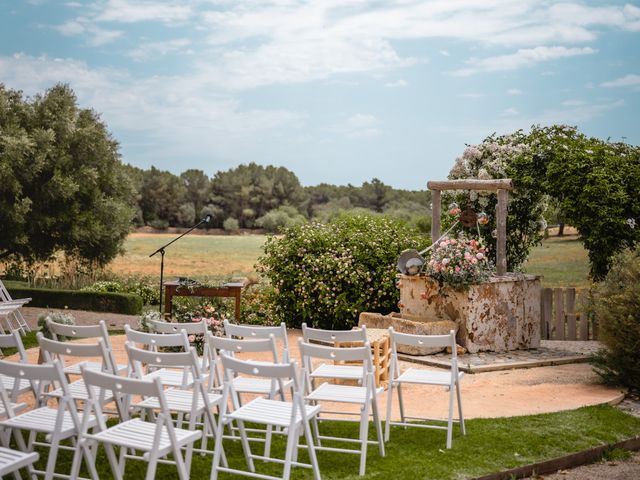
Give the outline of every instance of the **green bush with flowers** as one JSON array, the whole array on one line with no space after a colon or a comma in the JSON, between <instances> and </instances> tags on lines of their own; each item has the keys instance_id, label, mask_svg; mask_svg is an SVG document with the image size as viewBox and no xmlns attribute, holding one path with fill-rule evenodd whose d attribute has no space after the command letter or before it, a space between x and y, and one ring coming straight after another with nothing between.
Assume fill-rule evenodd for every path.
<instances>
[{"instance_id":1,"label":"green bush with flowers","mask_svg":"<svg viewBox=\"0 0 640 480\"><path fill-rule=\"evenodd\" d=\"M424 247L428 239L408 228L404 223L381 216L359 215L344 215L326 224L311 223L286 229L281 237L270 236L264 246L264 253L256 267L272 284L272 289L266 296L272 315L270 320L276 322L285 321L289 327L298 327L304 322L311 326L323 328L347 329L356 324L359 313L365 311L386 313L395 309L399 298L399 293L395 283L397 257L404 249Z\"/></svg>"}]
</instances>

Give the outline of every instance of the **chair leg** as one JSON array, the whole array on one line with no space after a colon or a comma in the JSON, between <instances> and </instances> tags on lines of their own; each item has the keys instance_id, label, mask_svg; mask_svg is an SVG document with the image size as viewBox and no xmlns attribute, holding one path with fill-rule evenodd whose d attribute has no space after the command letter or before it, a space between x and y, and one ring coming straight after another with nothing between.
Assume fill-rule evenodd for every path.
<instances>
[{"instance_id":1,"label":"chair leg","mask_svg":"<svg viewBox=\"0 0 640 480\"><path fill-rule=\"evenodd\" d=\"M402 423L406 423L402 394L401 383L397 383L397 391L399 403L399 407L401 418Z\"/></svg>"},{"instance_id":2,"label":"chair leg","mask_svg":"<svg viewBox=\"0 0 640 480\"><path fill-rule=\"evenodd\" d=\"M243 421L238 420L237 424L240 432L241 441L245 457L249 470L253 473L255 473L255 468L249 443Z\"/></svg>"},{"instance_id":3,"label":"chair leg","mask_svg":"<svg viewBox=\"0 0 640 480\"><path fill-rule=\"evenodd\" d=\"M449 410L447 426L447 434L446 449L450 449L452 445L453 418L454 404L454 396L455 394L453 385L449 387Z\"/></svg>"},{"instance_id":4,"label":"chair leg","mask_svg":"<svg viewBox=\"0 0 640 480\"><path fill-rule=\"evenodd\" d=\"M45 476L45 480L52 480L54 477L55 468L57 459L57 455L59 447L59 440L56 434L53 439L52 437L49 451Z\"/></svg>"},{"instance_id":5,"label":"chair leg","mask_svg":"<svg viewBox=\"0 0 640 480\"><path fill-rule=\"evenodd\" d=\"M293 427L295 428L290 429L288 433L287 443L285 457L285 461L283 473L283 480L289 480L291 469L294 449L296 448L299 440L299 436L298 427Z\"/></svg>"},{"instance_id":6,"label":"chair leg","mask_svg":"<svg viewBox=\"0 0 640 480\"><path fill-rule=\"evenodd\" d=\"M218 468L220 465L223 449L223 443L224 425L222 419L222 414L220 414L219 419L217 431L218 432L214 432L214 454L213 458L211 471L210 476L210 480L217 480L218 472Z\"/></svg>"},{"instance_id":7,"label":"chair leg","mask_svg":"<svg viewBox=\"0 0 640 480\"><path fill-rule=\"evenodd\" d=\"M272 440L272 436L273 426L271 425L267 425L266 430L265 439L265 443L263 455L266 457L270 457L271 444Z\"/></svg>"},{"instance_id":8,"label":"chair leg","mask_svg":"<svg viewBox=\"0 0 640 480\"><path fill-rule=\"evenodd\" d=\"M394 383L392 378L389 382L387 397L386 416L385 424L384 441L389 441L390 437L390 426L392 410L393 392L393 387Z\"/></svg>"},{"instance_id":9,"label":"chair leg","mask_svg":"<svg viewBox=\"0 0 640 480\"><path fill-rule=\"evenodd\" d=\"M314 441L310 426L308 420L304 419L303 424L304 432L306 440L308 453L314 476L314 480L321 480L321 478L317 459L316 452L314 446Z\"/></svg>"},{"instance_id":10,"label":"chair leg","mask_svg":"<svg viewBox=\"0 0 640 480\"><path fill-rule=\"evenodd\" d=\"M466 430L464 420L462 405L462 402L460 386L459 380L457 383L456 381L456 390L458 409L459 420L461 433L462 435L466 435Z\"/></svg>"},{"instance_id":11,"label":"chair leg","mask_svg":"<svg viewBox=\"0 0 640 480\"><path fill-rule=\"evenodd\" d=\"M376 432L376 436L378 443L380 456L385 457L385 452L384 441L382 431L381 421L379 413L376 395L374 390L372 400L372 408L373 418L375 426Z\"/></svg>"},{"instance_id":12,"label":"chair leg","mask_svg":"<svg viewBox=\"0 0 640 480\"><path fill-rule=\"evenodd\" d=\"M361 451L360 462L359 475L364 477L366 468L366 462L368 442L369 409L369 402L366 402L362 407L361 411L360 426L360 431Z\"/></svg>"},{"instance_id":13,"label":"chair leg","mask_svg":"<svg viewBox=\"0 0 640 480\"><path fill-rule=\"evenodd\" d=\"M149 462L147 469L145 480L154 480L155 478L157 466L157 458L156 456L152 454L152 457ZM183 476L179 478L183 479ZM180 471L178 468L179 473L180 475Z\"/></svg>"},{"instance_id":14,"label":"chair leg","mask_svg":"<svg viewBox=\"0 0 640 480\"><path fill-rule=\"evenodd\" d=\"M104 444L104 446L111 469L114 476L116 480L122 480L123 475L124 471L124 465L121 469L119 460L115 453L113 446L110 444ZM121 449L125 449L122 446Z\"/></svg>"}]
</instances>

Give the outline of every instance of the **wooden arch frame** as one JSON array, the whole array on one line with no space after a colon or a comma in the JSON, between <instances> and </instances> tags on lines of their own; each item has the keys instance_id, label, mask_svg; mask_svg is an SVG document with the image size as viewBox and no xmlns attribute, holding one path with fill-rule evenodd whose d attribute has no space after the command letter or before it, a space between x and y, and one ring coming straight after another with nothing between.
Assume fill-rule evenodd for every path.
<instances>
[{"instance_id":1,"label":"wooden arch frame","mask_svg":"<svg viewBox=\"0 0 640 480\"><path fill-rule=\"evenodd\" d=\"M502 276L506 274L507 270L506 247L506 229L508 201L508 192L514 189L512 179L506 179L485 180L473 179L462 179L460 180L436 181L429 181L427 184L428 189L432 192L432 225L431 232L432 242L435 242L440 236L441 196L441 191L448 190L497 191L496 221L497 237L496 265L497 275Z\"/></svg>"}]
</instances>

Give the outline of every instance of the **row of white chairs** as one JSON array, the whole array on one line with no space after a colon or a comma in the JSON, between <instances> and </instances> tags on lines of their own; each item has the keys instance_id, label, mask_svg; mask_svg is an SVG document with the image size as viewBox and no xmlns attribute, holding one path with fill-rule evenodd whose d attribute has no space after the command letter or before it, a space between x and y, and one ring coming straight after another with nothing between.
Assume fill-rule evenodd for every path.
<instances>
[{"instance_id":1,"label":"row of white chairs","mask_svg":"<svg viewBox=\"0 0 640 480\"><path fill-rule=\"evenodd\" d=\"M158 321L152 326L156 333L138 332L126 326L128 365L116 365L106 326L83 327L49 324L55 339L38 338L49 373L39 373L25 365L26 355L18 348L22 369L12 369L0 361L0 375L6 420L0 421L0 429L41 431L49 435L51 448L46 472L39 472L30 467L30 473L52 478L56 453L62 439L73 438L79 447L75 451L71 478L77 478L82 458L86 461L92 478L98 478L94 466L97 443L104 443L114 478L122 478L126 458L141 458L148 461L147 478L153 478L157 464L168 462L163 457L172 454L180 478L188 478L193 451L213 453L212 480L221 470L268 478L255 472L254 459L283 462L283 478L288 478L293 465L313 468L314 478L320 478L316 449L360 454L360 476L365 473L368 444L378 444L380 456L384 456L384 441L389 439L390 425L431 426L409 422L403 408L401 386L406 383L433 384L449 387L451 400L447 427L447 445L451 448L453 399L457 397L460 426L464 435L459 382L462 375L457 368L454 335L424 337L390 332L392 342L391 381L389 385L385 433L383 437L377 399L384 389L375 386L371 353L365 330L331 331L303 327L303 335L298 344L302 360L301 369L290 358L286 327L258 327L225 323L226 338L213 337L203 322L180 324ZM450 372L430 372L414 368L400 373L397 343L419 346L452 346L452 367ZM360 427L358 439L349 439L321 436L319 426L322 402L357 405ZM225 426L230 429L231 437L241 441L249 472L231 469L226 462L223 444ZM253 454L249 443L257 438L249 436L244 422L265 424L263 455ZM275 434L287 434L287 446L284 460L270 457L271 436ZM24 407L16 403L17 396L30 389L35 393L37 408L23 414L18 413ZM103 416L103 405L115 401L120 422L108 428ZM198 334L205 337L203 356L198 359L187 337ZM399 396L401 422L391 422L391 405L394 388ZM324 446L323 440L356 442L360 444L358 450ZM255 354L262 352L270 361L247 361L234 358L235 353ZM96 337L96 344L61 343L58 336L70 338ZM28 441L15 439L22 452L30 452L38 442L32 433ZM320 379L357 380L357 386L328 383L315 384ZM92 357L102 359L67 365L65 357ZM298 448L306 448L311 463L305 465L297 461ZM368 441L369 415L374 419L376 441ZM335 342L362 342L362 347L336 348ZM142 411L156 422L145 421L145 415L131 419L131 411ZM46 398L58 399L58 407L53 409L46 405ZM210 437L216 443L213 452L207 449L207 441ZM253 400L243 404L242 394L253 394ZM170 347L179 348L182 352L168 353L160 350ZM69 382L69 375L81 374L83 379ZM300 436L306 437L306 446L299 445ZM0 348L11 343L0 338ZM85 408L82 416L77 412L80 404ZM276 347L276 337L281 340L282 349ZM314 365L313 358L322 360L319 366ZM361 366L342 363L360 361ZM214 421L214 409L219 413L218 421ZM178 422L174 424L171 413L177 415ZM113 449L116 445L120 447L119 457ZM19 335L13 335L14 343L19 343ZM142 457L134 455L135 451L145 452ZM58 430L59 422L67 428ZM50 427L44 430L45 418ZM142 400L132 401L137 394ZM200 448L193 447L200 439Z\"/></svg>"},{"instance_id":2,"label":"row of white chairs","mask_svg":"<svg viewBox=\"0 0 640 480\"><path fill-rule=\"evenodd\" d=\"M23 335L27 332L31 331L30 328L21 312L21 307L31 301L31 298L25 298L13 299L3 282L0 279L0 318L4 318L6 326L9 332L17 331ZM5 334L5 328L0 321L0 334Z\"/></svg>"}]
</instances>

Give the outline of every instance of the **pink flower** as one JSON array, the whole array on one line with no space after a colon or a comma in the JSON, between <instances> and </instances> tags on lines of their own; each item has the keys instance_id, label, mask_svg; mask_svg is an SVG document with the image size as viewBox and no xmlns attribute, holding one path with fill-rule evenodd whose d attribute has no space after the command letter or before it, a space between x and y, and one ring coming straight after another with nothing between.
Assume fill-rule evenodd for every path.
<instances>
[{"instance_id":1,"label":"pink flower","mask_svg":"<svg viewBox=\"0 0 640 480\"><path fill-rule=\"evenodd\" d=\"M479 260L483 260L484 258L484 254L481 252L480 252L476 254L476 258Z\"/></svg>"}]
</instances>

